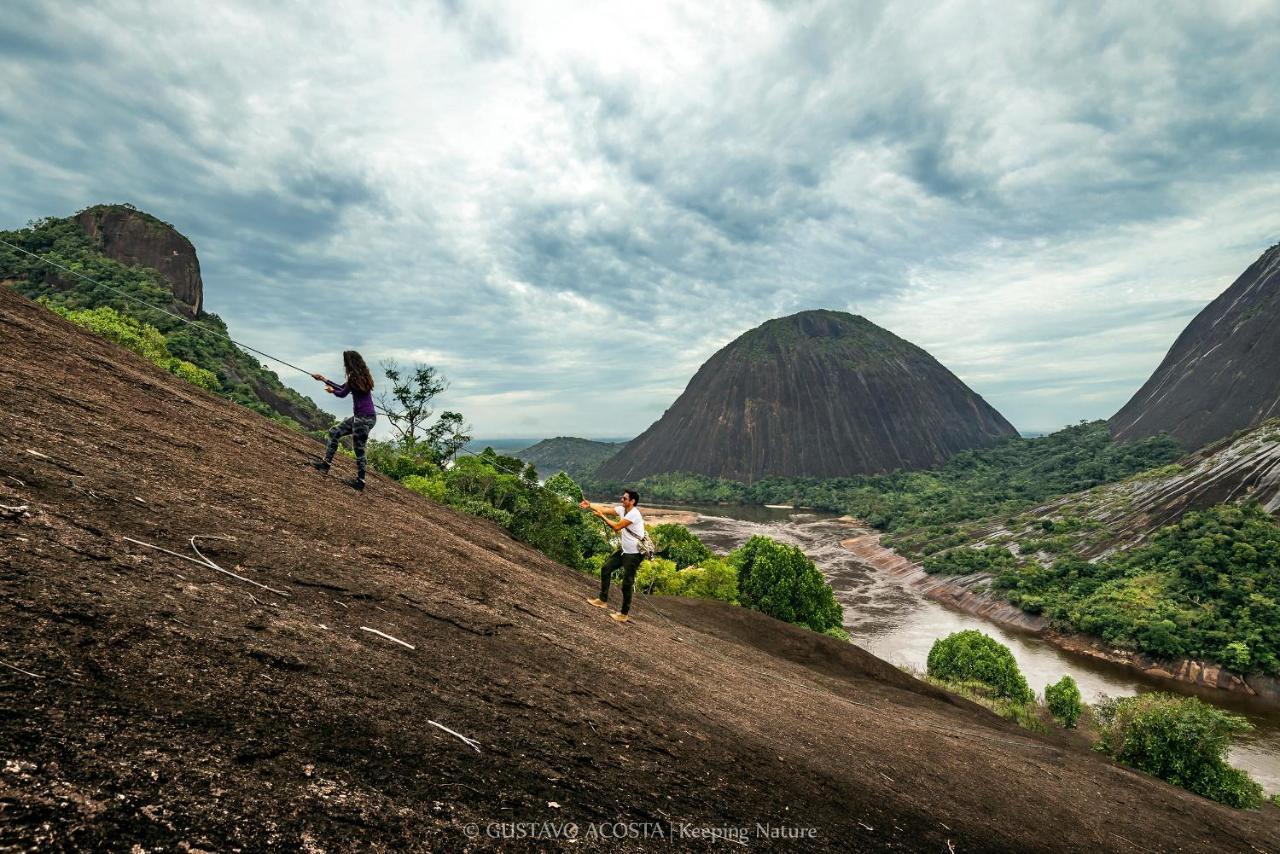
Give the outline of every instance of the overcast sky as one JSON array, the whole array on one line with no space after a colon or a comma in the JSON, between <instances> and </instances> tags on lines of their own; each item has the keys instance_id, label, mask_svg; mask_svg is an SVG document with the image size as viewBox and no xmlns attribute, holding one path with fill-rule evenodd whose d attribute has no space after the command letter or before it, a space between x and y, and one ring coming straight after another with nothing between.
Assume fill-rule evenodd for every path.
<instances>
[{"instance_id":1,"label":"overcast sky","mask_svg":"<svg viewBox=\"0 0 1280 854\"><path fill-rule=\"evenodd\" d=\"M242 340L323 373L340 374L342 349L436 365L453 382L443 404L463 411L479 436L634 436L662 414L706 357L742 332L770 318L817 307L855 312L925 348L1023 430L1112 415L1145 380L1187 321L1280 237L1280 2L711 3L326 3L8 2L0 19L0 229L103 202L129 202L177 226L198 247L207 302ZM282 380L311 393L315 383L281 369Z\"/></svg>"}]
</instances>

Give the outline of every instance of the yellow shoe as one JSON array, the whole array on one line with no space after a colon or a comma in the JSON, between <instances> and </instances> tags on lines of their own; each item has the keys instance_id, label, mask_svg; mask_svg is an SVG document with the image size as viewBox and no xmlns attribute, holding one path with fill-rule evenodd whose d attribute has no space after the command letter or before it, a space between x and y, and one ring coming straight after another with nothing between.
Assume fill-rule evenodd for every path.
<instances>
[{"instance_id":1,"label":"yellow shoe","mask_svg":"<svg viewBox=\"0 0 1280 854\"><path fill-rule=\"evenodd\" d=\"M589 604L598 608L607 608L607 603L597 598L593 598L585 600Z\"/></svg>"},{"instance_id":2,"label":"yellow shoe","mask_svg":"<svg viewBox=\"0 0 1280 854\"><path fill-rule=\"evenodd\" d=\"M628 615L620 613L614 613L610 615L614 620L621 623L625 623L631 621Z\"/></svg>"}]
</instances>

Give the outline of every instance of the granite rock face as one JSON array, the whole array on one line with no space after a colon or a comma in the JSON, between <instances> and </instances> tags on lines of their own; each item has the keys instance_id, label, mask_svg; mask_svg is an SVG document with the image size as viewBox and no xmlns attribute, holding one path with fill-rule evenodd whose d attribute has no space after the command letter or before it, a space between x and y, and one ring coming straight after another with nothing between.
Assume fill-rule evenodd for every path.
<instances>
[{"instance_id":1,"label":"granite rock face","mask_svg":"<svg viewBox=\"0 0 1280 854\"><path fill-rule=\"evenodd\" d=\"M1018 434L1009 422L928 353L857 315L817 309L773 320L745 333L708 359L665 415L597 471L599 477L621 481L667 472L689 472L749 482L768 476L832 477L934 467L962 450L985 447Z\"/></svg>"},{"instance_id":2,"label":"granite rock face","mask_svg":"<svg viewBox=\"0 0 1280 854\"><path fill-rule=\"evenodd\" d=\"M1190 451L1280 415L1280 280L1280 244L1271 247L1226 290L1197 315L1176 340L1161 364L1133 398L1109 420L1111 432L1120 442L1167 432Z\"/></svg>"},{"instance_id":3,"label":"granite rock face","mask_svg":"<svg viewBox=\"0 0 1280 854\"><path fill-rule=\"evenodd\" d=\"M145 213L124 205L100 205L84 210L76 216L76 221L85 232L96 241L105 256L125 265L149 267L157 271L170 286L178 309L192 317L199 315L202 306L203 288L198 258L191 242L171 226Z\"/></svg>"}]
</instances>

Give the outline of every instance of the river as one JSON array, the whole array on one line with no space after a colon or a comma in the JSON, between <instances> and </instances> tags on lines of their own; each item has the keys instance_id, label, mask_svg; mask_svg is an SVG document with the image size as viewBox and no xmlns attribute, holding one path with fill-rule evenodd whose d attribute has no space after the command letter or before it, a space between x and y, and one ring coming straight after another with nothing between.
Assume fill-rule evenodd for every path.
<instances>
[{"instance_id":1,"label":"river","mask_svg":"<svg viewBox=\"0 0 1280 854\"><path fill-rule=\"evenodd\" d=\"M928 600L921 593L861 562L839 544L860 530L827 513L756 507L679 507L699 513L696 521L687 526L712 549L723 552L735 548L757 533L800 547L825 574L844 610L844 624L855 643L888 662L924 671L930 646L938 638L963 629L979 629L1010 647L1030 685L1041 695L1045 686L1068 673L1076 680L1086 701L1093 702L1103 695L1122 696L1160 689L1199 697L1249 719L1256 729L1237 739L1229 757L1232 764L1249 772L1270 793L1280 793L1280 710L1262 707L1246 698L1144 676L1126 668L1067 652L1030 633L1016 631Z\"/></svg>"}]
</instances>

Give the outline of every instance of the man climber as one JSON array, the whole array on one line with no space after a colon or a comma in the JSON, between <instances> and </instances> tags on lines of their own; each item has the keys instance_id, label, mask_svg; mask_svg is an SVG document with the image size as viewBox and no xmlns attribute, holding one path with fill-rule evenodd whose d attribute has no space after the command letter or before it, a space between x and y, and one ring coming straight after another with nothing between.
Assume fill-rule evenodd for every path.
<instances>
[{"instance_id":1,"label":"man climber","mask_svg":"<svg viewBox=\"0 0 1280 854\"><path fill-rule=\"evenodd\" d=\"M620 533L620 548L607 558L601 569L601 590L599 598L587 599L588 603L599 608L607 608L612 573L621 566L623 570L621 611L611 615L614 620L625 623L629 621L629 613L636 574L642 559L638 542L645 536L645 523L638 508L639 494L633 489L625 489L620 499L621 504L612 507L602 504L594 504L584 499L579 506L595 513L614 531ZM617 521L611 521L609 515L617 516Z\"/></svg>"}]
</instances>

